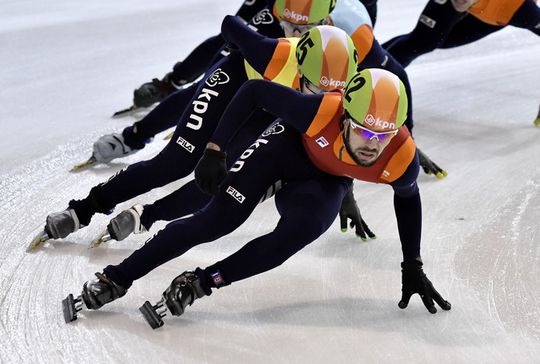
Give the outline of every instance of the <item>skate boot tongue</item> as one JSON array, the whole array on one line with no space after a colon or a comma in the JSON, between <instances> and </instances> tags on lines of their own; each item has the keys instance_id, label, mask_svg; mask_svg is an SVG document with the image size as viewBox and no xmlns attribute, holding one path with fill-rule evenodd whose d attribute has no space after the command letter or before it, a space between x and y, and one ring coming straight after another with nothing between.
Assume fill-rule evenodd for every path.
<instances>
[{"instance_id":1,"label":"skate boot tongue","mask_svg":"<svg viewBox=\"0 0 540 364\"><path fill-rule=\"evenodd\" d=\"M83 290L81 296L87 308L92 309L98 309L104 305L125 295L128 290L110 280L104 273L95 273L97 279L86 282L83 286Z\"/></svg>"}]
</instances>

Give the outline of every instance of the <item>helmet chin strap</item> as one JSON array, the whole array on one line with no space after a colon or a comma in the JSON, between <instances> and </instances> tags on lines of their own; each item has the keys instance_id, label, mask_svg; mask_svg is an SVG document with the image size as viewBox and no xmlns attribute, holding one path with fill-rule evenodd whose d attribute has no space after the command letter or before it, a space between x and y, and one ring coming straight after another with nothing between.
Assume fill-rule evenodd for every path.
<instances>
[{"instance_id":1,"label":"helmet chin strap","mask_svg":"<svg viewBox=\"0 0 540 364\"><path fill-rule=\"evenodd\" d=\"M352 153L350 149L348 133L350 128L350 125L348 125L345 129L344 120L342 120L341 123L341 127L344 144L346 149L348 153L352 156Z\"/></svg>"},{"instance_id":2,"label":"helmet chin strap","mask_svg":"<svg viewBox=\"0 0 540 364\"><path fill-rule=\"evenodd\" d=\"M346 119L351 118L351 117L347 110L344 110L344 112L341 118L340 123L340 130L344 131L344 124ZM345 134L344 137L345 139Z\"/></svg>"},{"instance_id":3,"label":"helmet chin strap","mask_svg":"<svg viewBox=\"0 0 540 364\"><path fill-rule=\"evenodd\" d=\"M342 131L344 146L346 150L349 155L357 164L361 165L361 162L357 159L355 155L352 151L349 144L348 132L350 127L350 125L346 128L344 127Z\"/></svg>"}]
</instances>

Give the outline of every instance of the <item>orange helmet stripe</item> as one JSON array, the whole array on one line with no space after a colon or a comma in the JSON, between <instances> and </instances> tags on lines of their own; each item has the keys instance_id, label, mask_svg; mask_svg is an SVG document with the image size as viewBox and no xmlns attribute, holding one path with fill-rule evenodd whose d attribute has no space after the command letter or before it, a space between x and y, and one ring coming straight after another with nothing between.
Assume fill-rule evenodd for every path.
<instances>
[{"instance_id":1,"label":"orange helmet stripe","mask_svg":"<svg viewBox=\"0 0 540 364\"><path fill-rule=\"evenodd\" d=\"M383 78L372 81L376 83L373 88L373 92L369 108L368 113L384 121L396 123L398 107L399 105L399 89L391 79L387 78Z\"/></svg>"}]
</instances>

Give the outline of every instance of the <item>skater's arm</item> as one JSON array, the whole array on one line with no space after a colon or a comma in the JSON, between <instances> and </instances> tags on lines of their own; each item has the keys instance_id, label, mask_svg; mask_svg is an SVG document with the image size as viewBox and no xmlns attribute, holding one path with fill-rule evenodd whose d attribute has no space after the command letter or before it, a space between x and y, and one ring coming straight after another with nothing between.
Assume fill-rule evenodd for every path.
<instances>
[{"instance_id":1,"label":"skater's arm","mask_svg":"<svg viewBox=\"0 0 540 364\"><path fill-rule=\"evenodd\" d=\"M361 62L371 50L374 39L372 28L372 23L368 12L364 5L359 1L349 1L347 2L337 2L335 8L330 15L333 25L345 31L351 38L358 52L359 62Z\"/></svg>"},{"instance_id":2,"label":"skater's arm","mask_svg":"<svg viewBox=\"0 0 540 364\"><path fill-rule=\"evenodd\" d=\"M407 127L412 136L413 122L413 106L412 99L413 101L411 86L409 81L407 72L400 63L396 61L394 57L388 52L381 47L375 39L376 45L380 49L385 56L383 57L385 58L384 65L379 65L374 67L380 67L385 69L395 74L403 83L407 96L407 118L404 123Z\"/></svg>"},{"instance_id":3,"label":"skater's arm","mask_svg":"<svg viewBox=\"0 0 540 364\"><path fill-rule=\"evenodd\" d=\"M303 94L290 88L265 80L252 80L245 83L236 94L224 113L219 124L210 140L219 146L224 147L231 138L256 108L262 108L284 121L302 133L310 133L310 127L314 124L319 124L337 113L337 107L341 101L341 93L329 93L313 95Z\"/></svg>"},{"instance_id":4,"label":"skater's arm","mask_svg":"<svg viewBox=\"0 0 540 364\"><path fill-rule=\"evenodd\" d=\"M172 79L177 84L182 84L192 82L202 74L206 72L209 67L213 64L216 56L225 44L224 39L218 34L207 39L195 48L182 62L178 62L173 68L172 75Z\"/></svg>"},{"instance_id":5,"label":"skater's arm","mask_svg":"<svg viewBox=\"0 0 540 364\"><path fill-rule=\"evenodd\" d=\"M209 67L220 59L224 55L220 55L226 42L220 34L219 34L207 39L198 46L181 62L176 65L173 70L173 80L184 80L190 83L202 74L206 72ZM236 14L240 18L245 22L249 21L261 10L265 8L267 4L267 0L259 0L251 1L244 2Z\"/></svg>"},{"instance_id":6,"label":"skater's arm","mask_svg":"<svg viewBox=\"0 0 540 364\"><path fill-rule=\"evenodd\" d=\"M251 20L256 14L267 6L268 0L247 0L243 2L240 8L235 15L241 18L247 22Z\"/></svg>"},{"instance_id":7,"label":"skater's arm","mask_svg":"<svg viewBox=\"0 0 540 364\"><path fill-rule=\"evenodd\" d=\"M422 213L420 196L417 181L419 170L418 154L416 153L414 158L402 176L391 184L394 190L394 206L402 249L404 261L410 261L420 257L420 248L422 221Z\"/></svg>"},{"instance_id":8,"label":"skater's arm","mask_svg":"<svg viewBox=\"0 0 540 364\"><path fill-rule=\"evenodd\" d=\"M235 47L238 48L242 55L259 74L263 75L275 64L281 61L286 61L289 55L288 48L291 44L286 40L281 40L270 38L255 31L243 22L240 18L232 16L226 16L223 21L222 26L222 33L225 40Z\"/></svg>"},{"instance_id":9,"label":"skater's arm","mask_svg":"<svg viewBox=\"0 0 540 364\"><path fill-rule=\"evenodd\" d=\"M401 264L402 270L402 296L398 304L401 309L405 309L408 305L410 299L413 294L418 293L428 311L433 314L437 312L434 302L438 304L443 310L451 310L451 304L442 297L427 277L423 270L423 265L420 253L420 247L422 223L422 215L421 200L416 181L419 169L418 157L417 154L404 174L396 181L392 185L394 188L394 207L397 220L399 235L402 246L403 260Z\"/></svg>"}]
</instances>

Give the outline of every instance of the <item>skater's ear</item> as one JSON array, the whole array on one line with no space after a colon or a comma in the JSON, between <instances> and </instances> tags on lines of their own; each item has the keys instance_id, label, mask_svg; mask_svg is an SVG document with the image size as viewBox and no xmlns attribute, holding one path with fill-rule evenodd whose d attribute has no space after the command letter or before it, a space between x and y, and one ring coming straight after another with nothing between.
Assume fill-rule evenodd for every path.
<instances>
[{"instance_id":1,"label":"skater's ear","mask_svg":"<svg viewBox=\"0 0 540 364\"><path fill-rule=\"evenodd\" d=\"M349 122L348 119L346 111L341 118L341 119L339 123L340 130L343 131L346 126L347 126Z\"/></svg>"},{"instance_id":2,"label":"skater's ear","mask_svg":"<svg viewBox=\"0 0 540 364\"><path fill-rule=\"evenodd\" d=\"M302 73L300 65L297 65L298 78L301 79L302 79L303 75L303 73Z\"/></svg>"}]
</instances>

